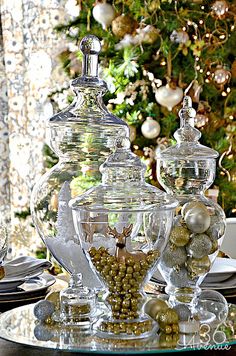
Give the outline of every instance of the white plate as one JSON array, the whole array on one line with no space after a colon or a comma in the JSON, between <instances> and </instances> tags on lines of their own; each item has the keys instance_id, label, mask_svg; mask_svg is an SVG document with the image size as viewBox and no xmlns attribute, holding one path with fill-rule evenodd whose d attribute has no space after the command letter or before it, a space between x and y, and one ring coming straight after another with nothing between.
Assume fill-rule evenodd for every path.
<instances>
[{"instance_id":1,"label":"white plate","mask_svg":"<svg viewBox=\"0 0 236 356\"><path fill-rule=\"evenodd\" d=\"M42 274L43 270L41 268L38 272L28 276L22 277L20 277L4 278L0 280L0 292L15 290L16 290L16 288L24 283L29 279L33 278Z\"/></svg>"},{"instance_id":2,"label":"white plate","mask_svg":"<svg viewBox=\"0 0 236 356\"><path fill-rule=\"evenodd\" d=\"M204 280L204 283L217 283L226 280L232 276L236 273L236 261L235 259L227 258L221 258L217 257L213 264L213 265L210 271L207 275Z\"/></svg>"},{"instance_id":3,"label":"white plate","mask_svg":"<svg viewBox=\"0 0 236 356\"><path fill-rule=\"evenodd\" d=\"M26 298L30 298L38 295L55 283L56 280L55 277L49 274L45 273L40 275L36 277L31 278L23 283L22 285L15 290L10 292L11 291L0 292L0 303L2 303L10 301L16 301L21 300Z\"/></svg>"}]
</instances>

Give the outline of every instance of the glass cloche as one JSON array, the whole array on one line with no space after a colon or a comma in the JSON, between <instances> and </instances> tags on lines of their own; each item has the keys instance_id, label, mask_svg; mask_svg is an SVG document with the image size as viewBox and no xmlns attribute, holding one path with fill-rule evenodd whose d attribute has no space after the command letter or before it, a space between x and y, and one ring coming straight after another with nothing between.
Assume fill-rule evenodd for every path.
<instances>
[{"instance_id":1,"label":"glass cloche","mask_svg":"<svg viewBox=\"0 0 236 356\"><path fill-rule=\"evenodd\" d=\"M191 97L185 96L183 103L183 107L179 114L181 122L180 127L174 134L177 144L161 152L157 158L157 174L159 182L168 193L174 196L179 200L179 204L169 238L168 242L162 255L159 268L167 284L166 292L170 295L170 300L173 305L180 304L185 304L195 313L194 305L195 307L196 298L200 292L199 286L209 271L218 253L225 231L225 214L221 207L213 201L207 198L204 194L207 189L212 185L215 175L217 152L200 144L199 141L201 134L194 126L194 118L196 113L192 106Z\"/></svg>"},{"instance_id":2,"label":"glass cloche","mask_svg":"<svg viewBox=\"0 0 236 356\"><path fill-rule=\"evenodd\" d=\"M107 89L106 83L98 77L98 55L101 49L101 44L97 37L89 35L82 39L80 46L83 55L82 70L82 76L73 80L71 86L76 95L71 105L48 120L48 124L50 132L50 146L59 158L59 162L45 174L41 178L36 184L33 190L31 200L31 210L34 223L40 236L56 260L72 275L77 275L75 279L78 285L78 274L83 271L85 278L84 283L90 287L99 287L100 283L89 267L76 238L72 218L72 213L68 205L69 200L100 182L100 176L99 167L110 153L116 137L122 135L129 136L129 131L125 122L110 113L104 104L102 98Z\"/></svg>"},{"instance_id":3,"label":"glass cloche","mask_svg":"<svg viewBox=\"0 0 236 356\"><path fill-rule=\"evenodd\" d=\"M109 315L105 316L94 325L99 336L126 338L137 338L150 336L155 329L155 322L143 312L143 303L145 299L143 288L155 269L167 240L177 202L174 198L161 191L155 187L145 183L144 176L146 167L137 156L130 151L130 142L126 137L121 137L116 140L115 150L101 167L102 183L96 187L92 188L82 195L70 201L69 206L72 208L75 228L84 252L92 268L106 289L104 299L110 311Z\"/></svg>"}]
</instances>

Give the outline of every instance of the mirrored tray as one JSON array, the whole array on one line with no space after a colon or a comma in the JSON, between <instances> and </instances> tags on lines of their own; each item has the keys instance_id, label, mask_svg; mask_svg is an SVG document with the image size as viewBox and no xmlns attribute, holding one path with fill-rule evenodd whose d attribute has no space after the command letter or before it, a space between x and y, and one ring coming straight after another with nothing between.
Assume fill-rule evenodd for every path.
<instances>
[{"instance_id":1,"label":"mirrored tray","mask_svg":"<svg viewBox=\"0 0 236 356\"><path fill-rule=\"evenodd\" d=\"M129 340L111 340L98 338L92 331L82 332L77 328L70 327L66 327L62 325L54 326L46 326L39 323L33 315L33 309L34 305L31 304L11 310L0 315L0 337L6 340L25 345L39 347L46 349L62 350L66 351L105 354L149 354L167 352L175 352L205 349L229 349L231 345L236 344L235 336L231 336L231 340L222 339L221 343L214 342L214 336L210 332L207 336L191 335L179 335L179 341L173 340L172 346L166 342L165 335L156 335L151 339ZM211 341L206 342L206 339Z\"/></svg>"}]
</instances>

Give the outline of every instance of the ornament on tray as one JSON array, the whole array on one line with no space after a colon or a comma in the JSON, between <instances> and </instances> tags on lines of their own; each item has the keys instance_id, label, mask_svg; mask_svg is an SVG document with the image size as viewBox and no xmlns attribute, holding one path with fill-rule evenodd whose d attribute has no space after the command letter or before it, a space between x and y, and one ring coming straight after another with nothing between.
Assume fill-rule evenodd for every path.
<instances>
[{"instance_id":1,"label":"ornament on tray","mask_svg":"<svg viewBox=\"0 0 236 356\"><path fill-rule=\"evenodd\" d=\"M174 30L171 34L170 36L170 40L175 43L184 44L189 40L189 36L187 32L182 30L177 30L179 31Z\"/></svg>"},{"instance_id":2,"label":"ornament on tray","mask_svg":"<svg viewBox=\"0 0 236 356\"><path fill-rule=\"evenodd\" d=\"M141 127L141 131L144 137L148 138L149 139L153 139L157 137L160 133L160 124L151 117L147 117L145 121L143 123Z\"/></svg>"},{"instance_id":3,"label":"ornament on tray","mask_svg":"<svg viewBox=\"0 0 236 356\"><path fill-rule=\"evenodd\" d=\"M170 111L172 111L173 107L180 103L183 97L183 89L177 86L176 88L172 89L169 84L164 85L166 86L162 86L156 89L155 94L156 101L161 105L165 107Z\"/></svg>"},{"instance_id":4,"label":"ornament on tray","mask_svg":"<svg viewBox=\"0 0 236 356\"><path fill-rule=\"evenodd\" d=\"M97 2L94 7L92 13L95 20L102 25L103 29L106 30L111 24L115 17L115 11L114 7L110 4L105 2Z\"/></svg>"},{"instance_id":5,"label":"ornament on tray","mask_svg":"<svg viewBox=\"0 0 236 356\"><path fill-rule=\"evenodd\" d=\"M137 22L132 18L128 15L122 14L114 19L112 22L112 31L116 37L117 36L118 38L122 38L127 34L132 34L137 26Z\"/></svg>"},{"instance_id":6,"label":"ornament on tray","mask_svg":"<svg viewBox=\"0 0 236 356\"><path fill-rule=\"evenodd\" d=\"M228 11L229 10L229 6L227 2L223 0L219 0L214 2L211 8L212 8L213 15L214 15L219 18L223 18Z\"/></svg>"}]
</instances>

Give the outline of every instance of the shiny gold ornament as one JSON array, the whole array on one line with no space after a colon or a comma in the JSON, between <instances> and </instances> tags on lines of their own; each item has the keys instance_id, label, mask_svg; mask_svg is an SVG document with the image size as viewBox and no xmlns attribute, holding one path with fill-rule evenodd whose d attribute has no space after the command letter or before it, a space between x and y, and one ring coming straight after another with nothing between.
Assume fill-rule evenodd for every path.
<instances>
[{"instance_id":1,"label":"shiny gold ornament","mask_svg":"<svg viewBox=\"0 0 236 356\"><path fill-rule=\"evenodd\" d=\"M211 262L208 256L204 256L203 258L199 259L192 258L188 258L186 265L186 266L192 277L196 277L196 276L204 274L208 272L209 272L211 266Z\"/></svg>"},{"instance_id":2,"label":"shiny gold ornament","mask_svg":"<svg viewBox=\"0 0 236 356\"><path fill-rule=\"evenodd\" d=\"M137 27L137 23L134 19L127 15L122 14L122 15L119 16L112 21L112 31L116 37L117 36L118 38L122 38L127 34L132 34Z\"/></svg>"},{"instance_id":3,"label":"shiny gold ornament","mask_svg":"<svg viewBox=\"0 0 236 356\"><path fill-rule=\"evenodd\" d=\"M163 328L167 325L177 324L179 320L179 318L177 312L173 309L169 308L164 311L159 313L158 320L158 322L161 328Z\"/></svg>"},{"instance_id":4,"label":"shiny gold ornament","mask_svg":"<svg viewBox=\"0 0 236 356\"><path fill-rule=\"evenodd\" d=\"M45 300L47 300L53 303L55 308L55 311L59 311L60 309L60 292L58 291L56 292L51 292L46 296Z\"/></svg>"},{"instance_id":5,"label":"shiny gold ornament","mask_svg":"<svg viewBox=\"0 0 236 356\"><path fill-rule=\"evenodd\" d=\"M169 307L167 303L163 300L159 299L155 298L157 299L152 299L150 300L146 303L144 308L145 312L146 313L154 319L156 319L159 313L168 309Z\"/></svg>"},{"instance_id":6,"label":"shiny gold ornament","mask_svg":"<svg viewBox=\"0 0 236 356\"><path fill-rule=\"evenodd\" d=\"M179 335L177 334L167 334L163 332L160 333L159 342L159 346L162 348L174 348L176 347L179 340Z\"/></svg>"},{"instance_id":7,"label":"shiny gold ornament","mask_svg":"<svg viewBox=\"0 0 236 356\"><path fill-rule=\"evenodd\" d=\"M4 278L5 276L5 272L4 267L0 266L0 280Z\"/></svg>"},{"instance_id":8,"label":"shiny gold ornament","mask_svg":"<svg viewBox=\"0 0 236 356\"><path fill-rule=\"evenodd\" d=\"M170 236L170 241L175 245L179 247L185 246L189 241L190 237L190 232L186 227L182 226L175 226L172 230Z\"/></svg>"}]
</instances>

